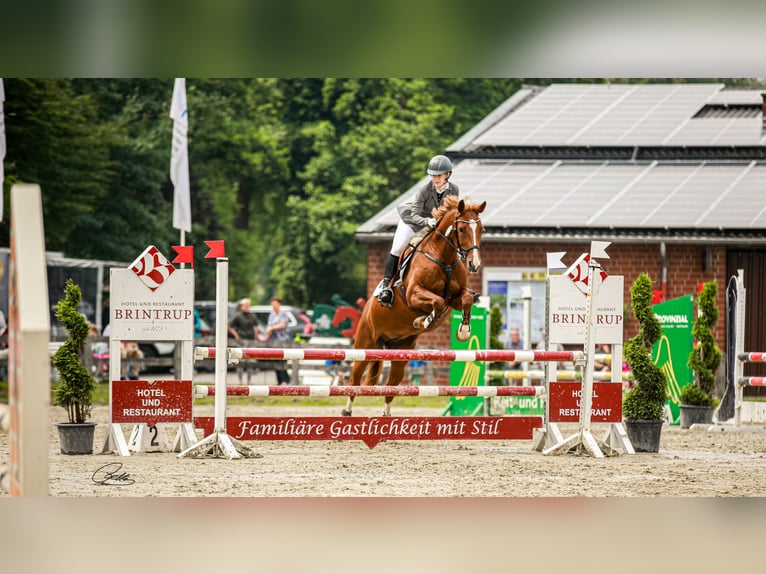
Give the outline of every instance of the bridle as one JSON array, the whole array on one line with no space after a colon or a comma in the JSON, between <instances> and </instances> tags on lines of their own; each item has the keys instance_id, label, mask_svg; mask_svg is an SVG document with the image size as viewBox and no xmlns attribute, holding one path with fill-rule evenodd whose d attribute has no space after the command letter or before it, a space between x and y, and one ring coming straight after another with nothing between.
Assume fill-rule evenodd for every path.
<instances>
[{"instance_id":1,"label":"bridle","mask_svg":"<svg viewBox=\"0 0 766 574\"><path fill-rule=\"evenodd\" d=\"M453 222L449 227L446 232L442 232L437 225L434 230L437 234L437 236L443 238L448 244L458 254L455 260L451 265L447 265L430 254L424 251L418 245L414 250L420 253L433 262L440 266L447 276L444 289L443 297L447 298L452 273L460 261L465 261L469 252L473 250L481 250L481 246L474 243L470 248L463 248L458 237L454 244L449 236L456 232L458 223L463 223L467 224L473 229L474 235L474 241L476 236L476 227L481 224L480 218L468 220L458 218L458 211L456 208Z\"/></svg>"},{"instance_id":2,"label":"bridle","mask_svg":"<svg viewBox=\"0 0 766 574\"><path fill-rule=\"evenodd\" d=\"M458 223L463 223L469 225L473 231L474 241L476 236L476 227L482 223L479 217L475 219L458 219L458 210L455 210L455 214L453 224L447 229L446 233L442 232L437 226L435 230L439 236L445 240L459 255L461 259L465 260L470 251L475 250L481 251L481 246L474 243L471 247L465 248L460 244L459 237L456 237L457 246L449 237L453 232L456 232Z\"/></svg>"}]
</instances>

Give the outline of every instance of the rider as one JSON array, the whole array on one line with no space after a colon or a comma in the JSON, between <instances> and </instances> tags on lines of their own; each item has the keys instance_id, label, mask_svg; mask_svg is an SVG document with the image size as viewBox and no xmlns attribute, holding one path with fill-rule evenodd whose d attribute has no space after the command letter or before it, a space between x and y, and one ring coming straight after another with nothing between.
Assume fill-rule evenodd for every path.
<instances>
[{"instance_id":1,"label":"rider","mask_svg":"<svg viewBox=\"0 0 766 574\"><path fill-rule=\"evenodd\" d=\"M431 176L431 180L416 193L413 201L401 204L398 208L400 219L394 237L391 249L385 265L384 276L377 288L378 294L378 303L389 308L393 302L393 292L389 285L397 269L400 256L414 234L426 227L434 228L436 223L431 214L433 209L442 205L445 195L459 195L459 189L457 185L449 181L452 171L452 163L445 155L436 155L428 162L427 173Z\"/></svg>"}]
</instances>

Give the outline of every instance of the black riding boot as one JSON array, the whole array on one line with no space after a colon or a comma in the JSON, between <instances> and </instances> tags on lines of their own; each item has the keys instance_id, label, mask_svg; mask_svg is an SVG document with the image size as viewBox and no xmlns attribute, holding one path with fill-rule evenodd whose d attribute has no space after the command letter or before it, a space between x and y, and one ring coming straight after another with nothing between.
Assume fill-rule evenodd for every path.
<instances>
[{"instance_id":1,"label":"black riding boot","mask_svg":"<svg viewBox=\"0 0 766 574\"><path fill-rule=\"evenodd\" d=\"M386 261L384 273L384 277L381 283L382 287L378 295L378 302L382 305L388 307L392 306L394 294L389 285L396 271L400 257L390 254L389 255Z\"/></svg>"}]
</instances>

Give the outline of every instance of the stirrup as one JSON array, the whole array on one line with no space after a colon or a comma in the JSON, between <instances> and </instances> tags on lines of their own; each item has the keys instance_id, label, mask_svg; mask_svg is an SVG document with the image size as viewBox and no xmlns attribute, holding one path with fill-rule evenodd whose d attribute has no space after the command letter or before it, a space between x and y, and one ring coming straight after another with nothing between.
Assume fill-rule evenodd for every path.
<instances>
[{"instance_id":1,"label":"stirrup","mask_svg":"<svg viewBox=\"0 0 766 574\"><path fill-rule=\"evenodd\" d=\"M392 289L386 286L386 287L382 289L378 296L378 301L380 305L387 307L391 307L393 302L394 295Z\"/></svg>"}]
</instances>

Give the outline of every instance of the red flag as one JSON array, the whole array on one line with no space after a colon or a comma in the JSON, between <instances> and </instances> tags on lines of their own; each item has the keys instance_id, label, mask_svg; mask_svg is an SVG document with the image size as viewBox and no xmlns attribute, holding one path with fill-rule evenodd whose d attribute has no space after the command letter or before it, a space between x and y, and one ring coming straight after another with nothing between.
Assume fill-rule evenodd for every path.
<instances>
[{"instance_id":1,"label":"red flag","mask_svg":"<svg viewBox=\"0 0 766 574\"><path fill-rule=\"evenodd\" d=\"M205 258L214 258L225 257L225 249L223 240L212 240L203 242L211 249L205 256Z\"/></svg>"},{"instance_id":2,"label":"red flag","mask_svg":"<svg viewBox=\"0 0 766 574\"><path fill-rule=\"evenodd\" d=\"M176 251L177 255L175 259L173 259L172 263L190 263L193 270L194 266L194 246L171 246Z\"/></svg>"}]
</instances>

